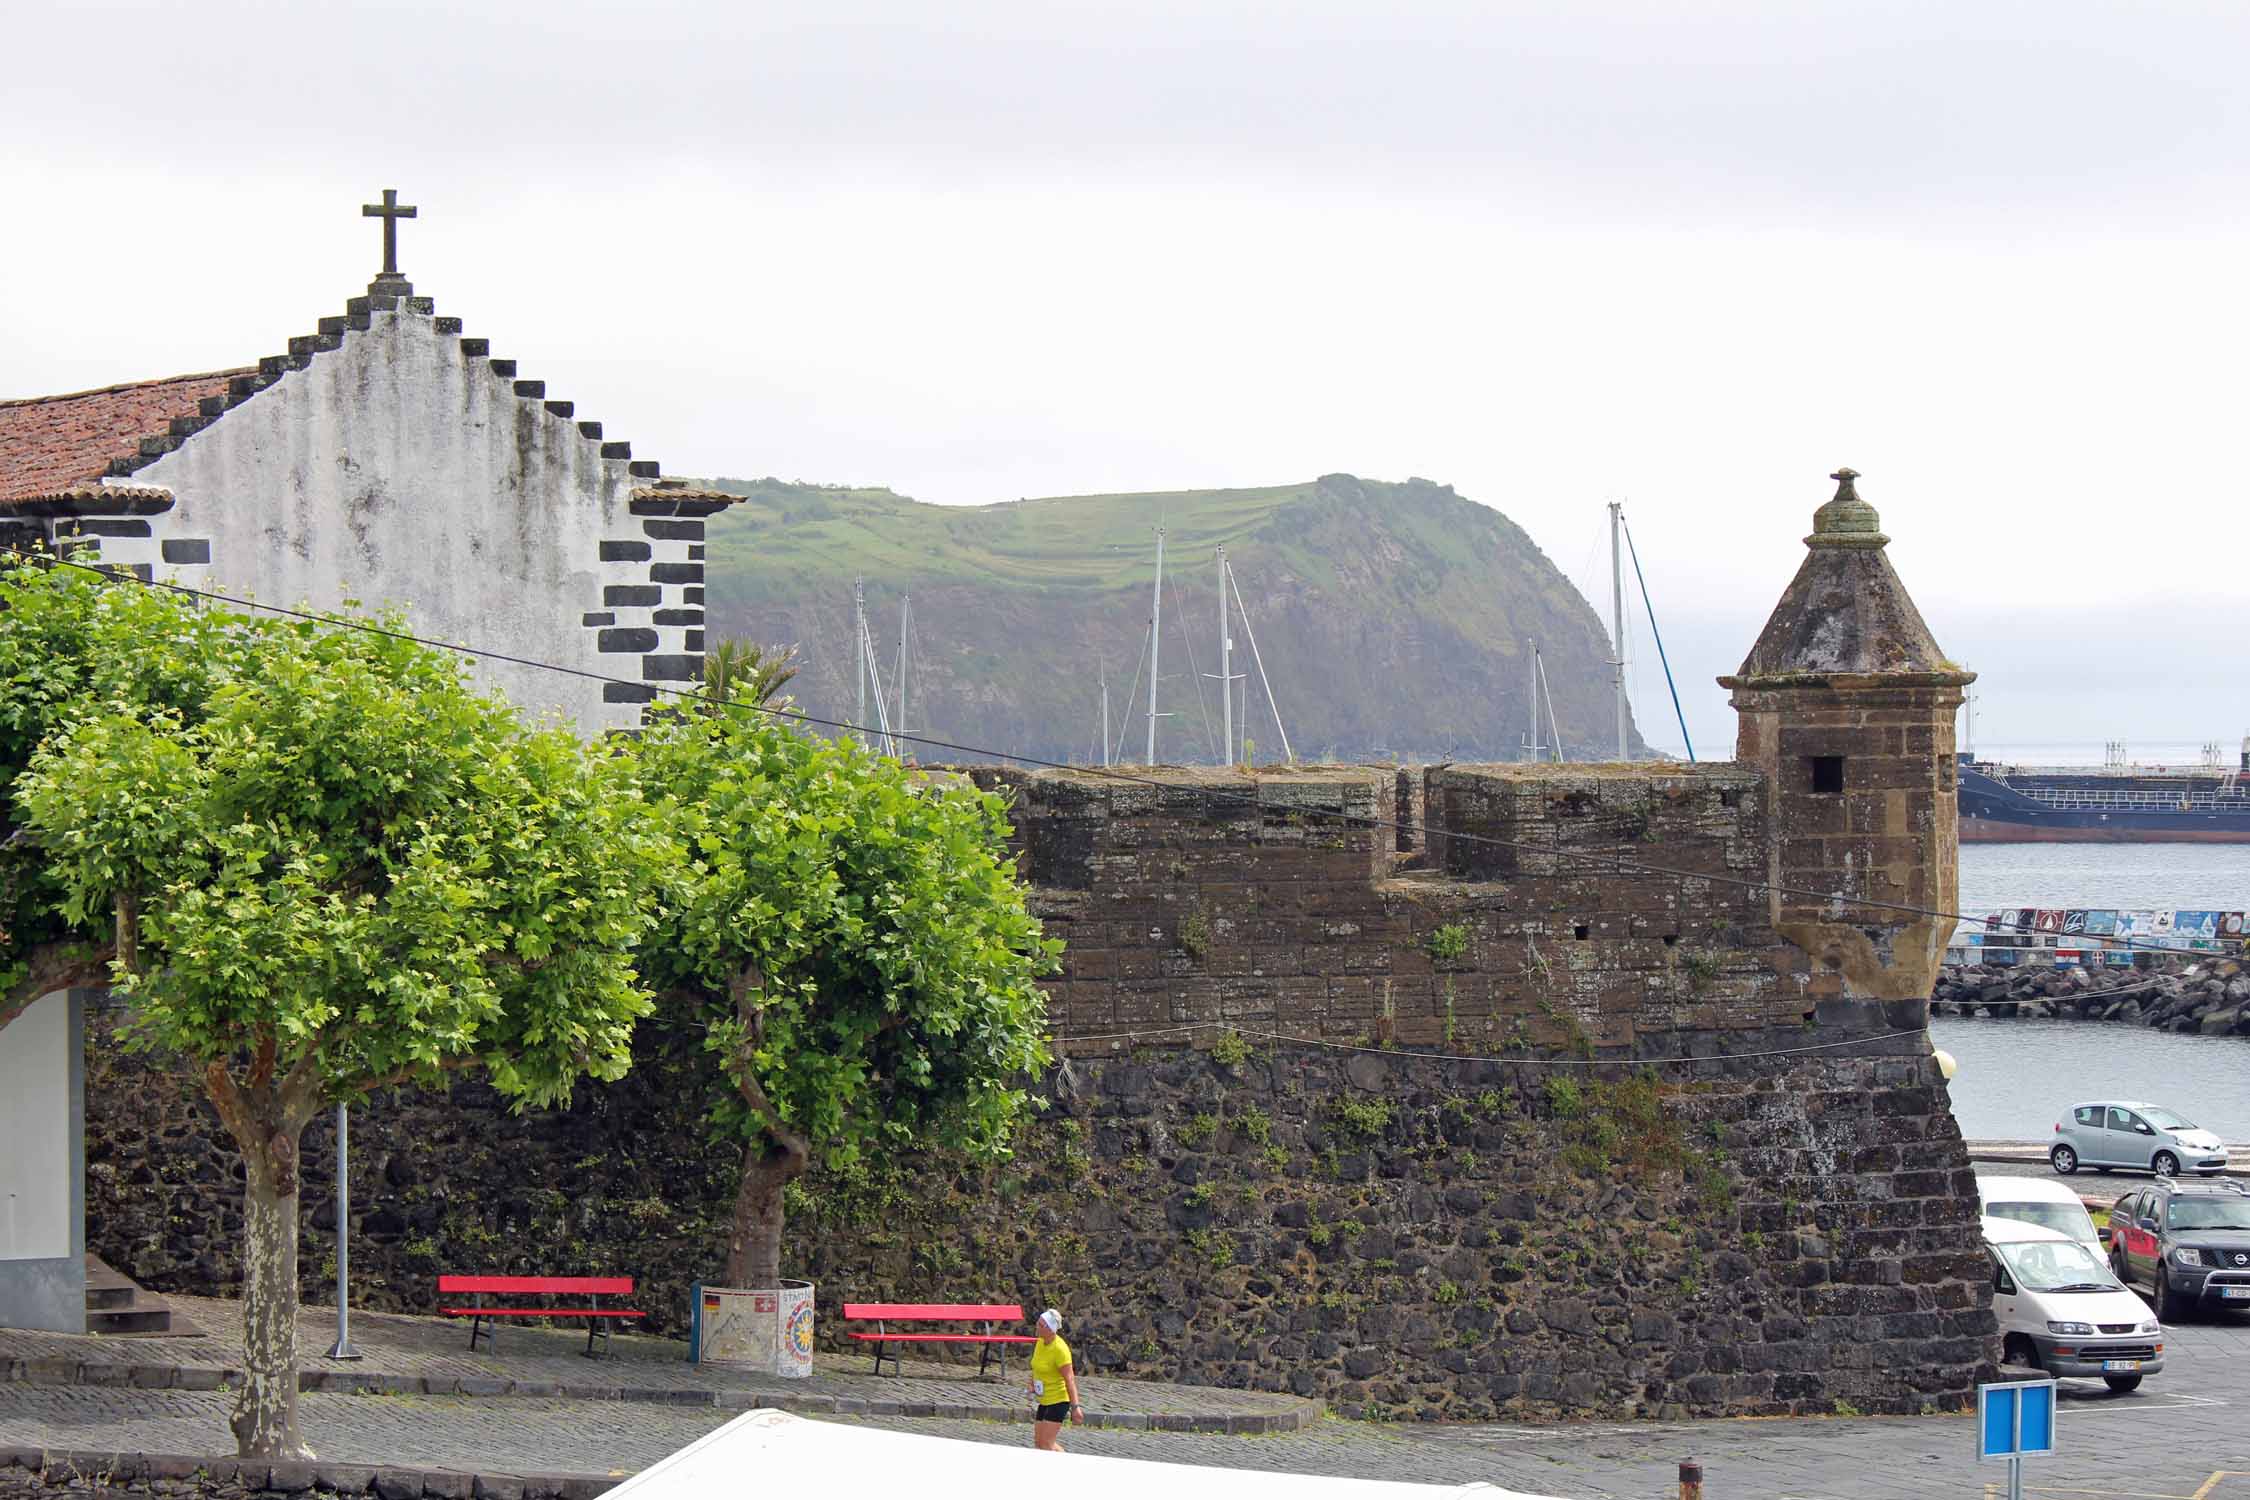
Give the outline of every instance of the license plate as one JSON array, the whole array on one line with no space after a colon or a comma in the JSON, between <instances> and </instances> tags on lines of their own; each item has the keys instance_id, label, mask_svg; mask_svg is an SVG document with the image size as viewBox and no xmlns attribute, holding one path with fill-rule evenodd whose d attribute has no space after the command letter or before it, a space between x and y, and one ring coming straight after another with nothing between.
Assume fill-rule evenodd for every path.
<instances>
[{"instance_id":1,"label":"license plate","mask_svg":"<svg viewBox=\"0 0 2250 1500\"><path fill-rule=\"evenodd\" d=\"M2104 1372L2127 1372L2139 1370L2141 1361L2136 1360L2105 1360L2102 1365Z\"/></svg>"},{"instance_id":2,"label":"license plate","mask_svg":"<svg viewBox=\"0 0 2250 1500\"><path fill-rule=\"evenodd\" d=\"M2221 1296L2225 1299L2250 1299L2250 1286L2229 1286L2221 1289Z\"/></svg>"}]
</instances>

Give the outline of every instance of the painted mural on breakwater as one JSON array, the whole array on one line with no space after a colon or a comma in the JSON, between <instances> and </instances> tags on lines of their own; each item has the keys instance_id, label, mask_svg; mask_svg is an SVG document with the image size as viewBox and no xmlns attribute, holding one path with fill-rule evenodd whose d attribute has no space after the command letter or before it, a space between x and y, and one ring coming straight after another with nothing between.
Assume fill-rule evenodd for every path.
<instances>
[{"instance_id":1,"label":"painted mural on breakwater","mask_svg":"<svg viewBox=\"0 0 2250 1500\"><path fill-rule=\"evenodd\" d=\"M1957 931L1945 957L1948 964L2061 964L2132 965L2137 955L2182 952L2240 953L2250 922L2243 910L2119 910L2080 908L2009 908L1987 912L1980 926L1967 922Z\"/></svg>"}]
</instances>

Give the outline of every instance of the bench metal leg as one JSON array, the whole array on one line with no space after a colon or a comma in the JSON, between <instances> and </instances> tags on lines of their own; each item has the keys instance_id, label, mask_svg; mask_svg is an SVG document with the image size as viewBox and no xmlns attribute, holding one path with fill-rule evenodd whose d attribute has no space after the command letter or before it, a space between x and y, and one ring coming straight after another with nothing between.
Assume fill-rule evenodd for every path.
<instances>
[{"instance_id":1,"label":"bench metal leg","mask_svg":"<svg viewBox=\"0 0 2250 1500\"><path fill-rule=\"evenodd\" d=\"M1004 1381L1007 1376L1006 1359L1008 1346L1000 1343L987 1343L980 1346L979 1378L986 1374L987 1362L996 1360L1000 1377ZM988 1339L995 1334L995 1325L987 1321L981 1330Z\"/></svg>"},{"instance_id":2,"label":"bench metal leg","mask_svg":"<svg viewBox=\"0 0 2250 1500\"><path fill-rule=\"evenodd\" d=\"M878 1337L874 1344L874 1375L881 1376L884 1359L888 1358L893 1366L895 1375L903 1377L903 1369L898 1353L886 1354L889 1342L881 1337L886 1331L884 1324L879 1320L876 1330Z\"/></svg>"},{"instance_id":3,"label":"bench metal leg","mask_svg":"<svg viewBox=\"0 0 2250 1500\"><path fill-rule=\"evenodd\" d=\"M476 1349L480 1336L484 1339L488 1352L496 1352L496 1337L497 1319L488 1318L479 1313L473 1313L471 1320L471 1335L469 1347L473 1353ZM474 1307L481 1308L483 1294L477 1292Z\"/></svg>"},{"instance_id":4,"label":"bench metal leg","mask_svg":"<svg viewBox=\"0 0 2250 1500\"><path fill-rule=\"evenodd\" d=\"M601 1339L603 1356L608 1353L609 1320L596 1315L588 1319L588 1341L582 1356L590 1359L600 1357L595 1351L597 1333ZM599 1294L591 1294L590 1301L598 1314Z\"/></svg>"}]
</instances>

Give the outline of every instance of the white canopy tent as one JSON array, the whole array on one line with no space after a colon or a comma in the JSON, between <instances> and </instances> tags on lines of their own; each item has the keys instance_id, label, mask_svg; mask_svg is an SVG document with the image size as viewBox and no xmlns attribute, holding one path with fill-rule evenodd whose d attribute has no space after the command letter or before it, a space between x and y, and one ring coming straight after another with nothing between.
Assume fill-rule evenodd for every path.
<instances>
[{"instance_id":1,"label":"white canopy tent","mask_svg":"<svg viewBox=\"0 0 2250 1500\"><path fill-rule=\"evenodd\" d=\"M1066 1494L1073 1500L1142 1500L1159 1491L1172 1500L1433 1500L1458 1495L1484 1500L1560 1500L1483 1485L1441 1486L1147 1462L1081 1454L1051 1455L1031 1448L1027 1426L1023 1446L1005 1446L809 1420L776 1410L754 1409L608 1491L603 1500L737 1500L746 1493L810 1497L849 1490L913 1500L944 1500L965 1495Z\"/></svg>"}]
</instances>

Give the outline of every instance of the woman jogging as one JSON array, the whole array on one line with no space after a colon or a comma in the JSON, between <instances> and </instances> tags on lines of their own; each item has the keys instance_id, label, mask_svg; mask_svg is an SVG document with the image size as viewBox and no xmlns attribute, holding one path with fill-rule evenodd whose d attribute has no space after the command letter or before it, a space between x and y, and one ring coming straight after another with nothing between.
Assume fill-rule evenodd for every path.
<instances>
[{"instance_id":1,"label":"woman jogging","mask_svg":"<svg viewBox=\"0 0 2250 1500\"><path fill-rule=\"evenodd\" d=\"M1060 1337L1061 1313L1051 1308L1038 1315L1038 1342L1030 1358L1031 1375L1027 1386L1036 1404L1035 1423L1035 1446L1043 1451L1064 1452L1059 1437L1064 1421L1084 1422L1069 1344Z\"/></svg>"}]
</instances>

